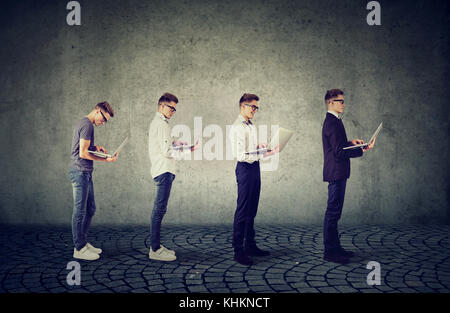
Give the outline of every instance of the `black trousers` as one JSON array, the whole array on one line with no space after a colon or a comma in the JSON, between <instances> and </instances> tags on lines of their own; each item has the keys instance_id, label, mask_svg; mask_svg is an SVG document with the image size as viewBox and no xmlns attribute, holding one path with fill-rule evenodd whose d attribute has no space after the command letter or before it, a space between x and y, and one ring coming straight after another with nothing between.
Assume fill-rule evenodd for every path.
<instances>
[{"instance_id":1,"label":"black trousers","mask_svg":"<svg viewBox=\"0 0 450 313\"><path fill-rule=\"evenodd\" d=\"M332 253L341 247L339 238L338 229L338 222L341 216L345 195L347 179L329 182L328 191L328 198L327 207L324 220L324 230L323 234L324 240L324 247L325 253Z\"/></svg>"},{"instance_id":2,"label":"black trousers","mask_svg":"<svg viewBox=\"0 0 450 313\"><path fill-rule=\"evenodd\" d=\"M242 253L244 249L244 243L246 248L253 247L256 245L255 238L254 221L257 211L259 201L261 185L260 172L260 166L258 161L251 164L244 162L238 162L235 170L238 189L237 205L234 218L233 233L233 240L232 244L236 254Z\"/></svg>"}]
</instances>

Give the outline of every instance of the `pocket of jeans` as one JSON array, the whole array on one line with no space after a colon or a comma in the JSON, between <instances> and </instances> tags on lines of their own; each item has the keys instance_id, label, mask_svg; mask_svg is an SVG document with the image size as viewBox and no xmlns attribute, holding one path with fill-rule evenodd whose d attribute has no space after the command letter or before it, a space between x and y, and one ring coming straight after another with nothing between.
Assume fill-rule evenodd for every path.
<instances>
[{"instance_id":1,"label":"pocket of jeans","mask_svg":"<svg viewBox=\"0 0 450 313\"><path fill-rule=\"evenodd\" d=\"M72 185L76 187L77 186L79 186L83 184L84 180L87 180L87 176L82 172L69 172L69 175Z\"/></svg>"}]
</instances>

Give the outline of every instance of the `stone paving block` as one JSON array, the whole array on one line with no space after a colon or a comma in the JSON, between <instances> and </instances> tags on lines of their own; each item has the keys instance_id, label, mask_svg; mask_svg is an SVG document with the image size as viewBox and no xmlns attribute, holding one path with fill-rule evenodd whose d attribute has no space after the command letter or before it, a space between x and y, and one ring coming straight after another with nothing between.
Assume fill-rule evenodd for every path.
<instances>
[{"instance_id":1,"label":"stone paving block","mask_svg":"<svg viewBox=\"0 0 450 313\"><path fill-rule=\"evenodd\" d=\"M333 287L318 287L319 292L324 293L338 293L338 290Z\"/></svg>"},{"instance_id":2,"label":"stone paving block","mask_svg":"<svg viewBox=\"0 0 450 313\"><path fill-rule=\"evenodd\" d=\"M183 288L185 287L183 283L171 283L163 285L168 289Z\"/></svg>"},{"instance_id":3,"label":"stone paving block","mask_svg":"<svg viewBox=\"0 0 450 313\"><path fill-rule=\"evenodd\" d=\"M147 284L144 282L132 282L134 283L129 283L129 286L133 289L137 289L147 287Z\"/></svg>"},{"instance_id":4,"label":"stone paving block","mask_svg":"<svg viewBox=\"0 0 450 313\"><path fill-rule=\"evenodd\" d=\"M308 281L309 285L313 287L320 287L329 286L327 282L323 281Z\"/></svg>"},{"instance_id":5,"label":"stone paving block","mask_svg":"<svg viewBox=\"0 0 450 313\"><path fill-rule=\"evenodd\" d=\"M344 293L354 293L358 292L358 289L353 288L349 286L345 286L343 285L341 286L337 285L339 286L334 286L334 289L335 287L337 291Z\"/></svg>"},{"instance_id":6,"label":"stone paving block","mask_svg":"<svg viewBox=\"0 0 450 313\"><path fill-rule=\"evenodd\" d=\"M151 286L147 287L148 290L152 292L161 291L168 289L165 286L161 285L153 285L155 286Z\"/></svg>"},{"instance_id":7,"label":"stone paving block","mask_svg":"<svg viewBox=\"0 0 450 313\"><path fill-rule=\"evenodd\" d=\"M152 279L150 280L146 280L149 285L160 285L164 284L164 281L161 279Z\"/></svg>"},{"instance_id":8,"label":"stone paving block","mask_svg":"<svg viewBox=\"0 0 450 313\"><path fill-rule=\"evenodd\" d=\"M212 293L228 293L231 291L227 288L211 288L210 291Z\"/></svg>"},{"instance_id":9,"label":"stone paving block","mask_svg":"<svg viewBox=\"0 0 450 313\"><path fill-rule=\"evenodd\" d=\"M174 288L176 289L171 289L167 291L170 293L189 293L188 290L187 290L184 288Z\"/></svg>"},{"instance_id":10,"label":"stone paving block","mask_svg":"<svg viewBox=\"0 0 450 313\"><path fill-rule=\"evenodd\" d=\"M101 285L93 285L91 286L84 286L86 290L88 290L90 292L98 292L105 289L105 286Z\"/></svg>"},{"instance_id":11,"label":"stone paving block","mask_svg":"<svg viewBox=\"0 0 450 313\"><path fill-rule=\"evenodd\" d=\"M364 293L381 293L381 291L375 288L361 288L360 287L359 292Z\"/></svg>"},{"instance_id":12,"label":"stone paving block","mask_svg":"<svg viewBox=\"0 0 450 313\"><path fill-rule=\"evenodd\" d=\"M286 284L271 284L270 286L274 291L278 292L292 290L293 288Z\"/></svg>"},{"instance_id":13,"label":"stone paving block","mask_svg":"<svg viewBox=\"0 0 450 313\"><path fill-rule=\"evenodd\" d=\"M138 289L133 289L129 292L134 293L142 293L140 294L145 293L149 293L147 289L141 288L136 288Z\"/></svg>"},{"instance_id":14,"label":"stone paving block","mask_svg":"<svg viewBox=\"0 0 450 313\"><path fill-rule=\"evenodd\" d=\"M205 286L199 285L194 285L186 287L188 288L190 292L197 293L204 293L208 292L208 291Z\"/></svg>"},{"instance_id":15,"label":"stone paving block","mask_svg":"<svg viewBox=\"0 0 450 313\"><path fill-rule=\"evenodd\" d=\"M205 282L220 282L224 281L224 277L222 275L220 276L205 276L204 279Z\"/></svg>"},{"instance_id":16,"label":"stone paving block","mask_svg":"<svg viewBox=\"0 0 450 313\"><path fill-rule=\"evenodd\" d=\"M246 280L246 281L249 286L260 285L267 285L267 284L266 280L265 280L261 278L261 279L250 280Z\"/></svg>"},{"instance_id":17,"label":"stone paving block","mask_svg":"<svg viewBox=\"0 0 450 313\"><path fill-rule=\"evenodd\" d=\"M232 283L228 283L229 288L233 289L238 288L247 288L247 284L243 282L236 282Z\"/></svg>"},{"instance_id":18,"label":"stone paving block","mask_svg":"<svg viewBox=\"0 0 450 313\"><path fill-rule=\"evenodd\" d=\"M238 288L236 289L231 289L230 292L233 293L247 293L251 290L248 288Z\"/></svg>"},{"instance_id":19,"label":"stone paving block","mask_svg":"<svg viewBox=\"0 0 450 313\"><path fill-rule=\"evenodd\" d=\"M259 286L251 286L249 287L250 291L254 292L265 293L271 293L275 291L267 285L262 286L258 285Z\"/></svg>"},{"instance_id":20,"label":"stone paving block","mask_svg":"<svg viewBox=\"0 0 450 313\"><path fill-rule=\"evenodd\" d=\"M238 276L230 277L226 276L228 277L225 277L225 281L228 282L241 282L243 281L243 277L242 276Z\"/></svg>"},{"instance_id":21,"label":"stone paving block","mask_svg":"<svg viewBox=\"0 0 450 313\"><path fill-rule=\"evenodd\" d=\"M300 293L319 293L319 290L315 288L307 287L305 288L297 288L297 291Z\"/></svg>"},{"instance_id":22,"label":"stone paving block","mask_svg":"<svg viewBox=\"0 0 450 313\"><path fill-rule=\"evenodd\" d=\"M205 286L206 288L211 289L223 288L227 288L227 284L224 282L213 282L211 283L206 283Z\"/></svg>"}]
</instances>

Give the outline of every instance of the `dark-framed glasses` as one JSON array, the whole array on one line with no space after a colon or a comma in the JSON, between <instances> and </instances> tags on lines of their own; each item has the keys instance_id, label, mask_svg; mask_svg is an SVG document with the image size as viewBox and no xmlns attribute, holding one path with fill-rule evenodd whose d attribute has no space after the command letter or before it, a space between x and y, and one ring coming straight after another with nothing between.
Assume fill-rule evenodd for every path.
<instances>
[{"instance_id":1,"label":"dark-framed glasses","mask_svg":"<svg viewBox=\"0 0 450 313\"><path fill-rule=\"evenodd\" d=\"M252 108L253 111L258 111L259 109L259 107L254 105L251 105L247 103L245 105Z\"/></svg>"},{"instance_id":2,"label":"dark-framed glasses","mask_svg":"<svg viewBox=\"0 0 450 313\"><path fill-rule=\"evenodd\" d=\"M168 104L165 105L170 108L172 112L176 112L176 108L172 106L171 106Z\"/></svg>"},{"instance_id":3,"label":"dark-framed glasses","mask_svg":"<svg viewBox=\"0 0 450 313\"><path fill-rule=\"evenodd\" d=\"M103 118L104 122L104 123L108 123L106 122L108 121L102 111L100 109L100 112Z\"/></svg>"}]
</instances>

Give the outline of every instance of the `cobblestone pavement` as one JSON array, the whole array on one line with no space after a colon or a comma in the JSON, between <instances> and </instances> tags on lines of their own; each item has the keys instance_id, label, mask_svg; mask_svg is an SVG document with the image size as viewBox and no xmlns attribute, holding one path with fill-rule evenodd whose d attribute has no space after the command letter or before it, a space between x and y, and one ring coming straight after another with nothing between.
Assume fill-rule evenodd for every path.
<instances>
[{"instance_id":1,"label":"cobblestone pavement","mask_svg":"<svg viewBox=\"0 0 450 313\"><path fill-rule=\"evenodd\" d=\"M341 227L341 244L356 253L350 264L342 265L323 261L322 230L320 226L258 226L256 230L258 246L271 252L269 257L254 258L255 264L248 268L234 262L231 244L232 228L227 226L162 226L162 242L166 247L175 249L178 259L172 263L148 260L149 240L149 230L147 226L92 226L89 234L91 243L104 250L99 261L81 261L81 286L68 286L65 278L68 274L67 263L72 261L73 246L70 227L56 226L0 226L0 293L45 292L83 292L110 293L114 292L159 293L211 292L215 293L282 292L305 293L341 293L368 292L373 293L450 292L450 226L375 226ZM370 260L381 263L381 286L371 286L367 285L367 276L371 270L365 267Z\"/></svg>"}]
</instances>

